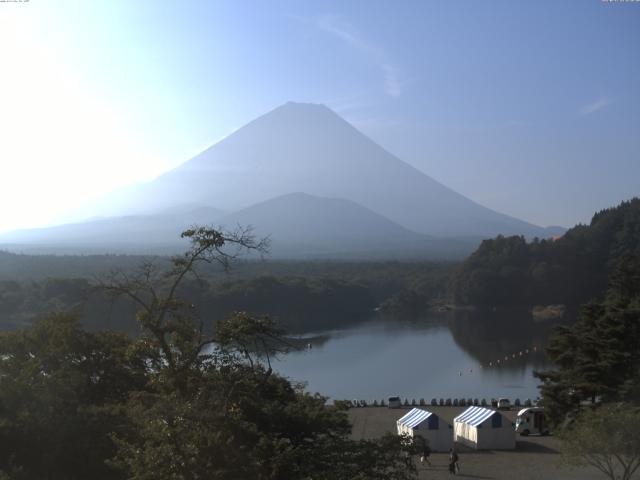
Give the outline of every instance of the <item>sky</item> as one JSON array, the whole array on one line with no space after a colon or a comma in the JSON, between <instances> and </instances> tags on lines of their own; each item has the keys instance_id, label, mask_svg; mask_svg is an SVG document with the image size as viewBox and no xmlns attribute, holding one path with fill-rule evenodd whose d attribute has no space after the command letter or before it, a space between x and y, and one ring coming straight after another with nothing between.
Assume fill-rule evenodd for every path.
<instances>
[{"instance_id":1,"label":"sky","mask_svg":"<svg viewBox=\"0 0 640 480\"><path fill-rule=\"evenodd\" d=\"M82 204L121 186L151 179L185 161L258 116L288 101L324 103L396 156L480 204L539 225L571 225L588 222L594 212L640 194L640 3L593 0L537 1L296 1L99 1L31 0L0 2L0 206L0 231L57 223Z\"/></svg>"}]
</instances>

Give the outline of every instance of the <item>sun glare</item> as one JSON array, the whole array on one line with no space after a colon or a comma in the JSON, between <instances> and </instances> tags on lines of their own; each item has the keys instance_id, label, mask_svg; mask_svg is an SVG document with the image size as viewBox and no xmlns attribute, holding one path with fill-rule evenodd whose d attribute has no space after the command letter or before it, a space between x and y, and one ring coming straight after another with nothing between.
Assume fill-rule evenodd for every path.
<instances>
[{"instance_id":1,"label":"sun glare","mask_svg":"<svg viewBox=\"0 0 640 480\"><path fill-rule=\"evenodd\" d=\"M0 201L5 207L0 218L0 231L46 224L65 211L72 211L81 203L125 184L153 177L159 173L153 160L135 140L135 132L128 131L119 114L104 100L79 80L74 69L65 64L48 45L44 34L47 30L40 17L28 8L17 8L0 16L0 61L4 69L0 79L0 157L5 178L20 180L4 183L0 192Z\"/></svg>"}]
</instances>

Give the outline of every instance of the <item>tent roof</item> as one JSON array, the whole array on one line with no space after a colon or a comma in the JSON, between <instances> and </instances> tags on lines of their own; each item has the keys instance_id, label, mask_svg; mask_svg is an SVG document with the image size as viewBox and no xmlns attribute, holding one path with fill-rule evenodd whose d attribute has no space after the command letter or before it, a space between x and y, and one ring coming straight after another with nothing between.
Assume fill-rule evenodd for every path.
<instances>
[{"instance_id":1,"label":"tent roof","mask_svg":"<svg viewBox=\"0 0 640 480\"><path fill-rule=\"evenodd\" d=\"M402 424L410 428L414 428L421 423L426 420L430 416L434 414L432 413L418 408L414 408L411 410L397 421L400 424Z\"/></svg>"},{"instance_id":2,"label":"tent roof","mask_svg":"<svg viewBox=\"0 0 640 480\"><path fill-rule=\"evenodd\" d=\"M498 412L493 410L481 407L475 406L471 406L461 413L461 414L454 418L454 422L459 422L468 424L475 427L482 423L490 417Z\"/></svg>"}]
</instances>

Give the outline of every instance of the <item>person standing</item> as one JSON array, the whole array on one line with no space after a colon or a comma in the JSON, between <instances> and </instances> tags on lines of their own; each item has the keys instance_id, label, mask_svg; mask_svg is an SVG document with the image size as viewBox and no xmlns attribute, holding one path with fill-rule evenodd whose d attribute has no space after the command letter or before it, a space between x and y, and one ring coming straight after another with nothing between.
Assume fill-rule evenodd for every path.
<instances>
[{"instance_id":1,"label":"person standing","mask_svg":"<svg viewBox=\"0 0 640 480\"><path fill-rule=\"evenodd\" d=\"M422 464L427 463L427 465L431 466L431 464L429 458L431 451L428 441L426 441L423 450L420 460Z\"/></svg>"},{"instance_id":2,"label":"person standing","mask_svg":"<svg viewBox=\"0 0 640 480\"><path fill-rule=\"evenodd\" d=\"M451 448L449 452L449 473L451 474L455 474L460 471L459 470L458 459L458 455L456 451L452 448Z\"/></svg>"},{"instance_id":3,"label":"person standing","mask_svg":"<svg viewBox=\"0 0 640 480\"><path fill-rule=\"evenodd\" d=\"M459 461L459 457L457 451L454 449L452 449L452 452L451 459L453 463L454 467L454 473L456 473L456 474L460 472L460 467L458 461Z\"/></svg>"}]
</instances>

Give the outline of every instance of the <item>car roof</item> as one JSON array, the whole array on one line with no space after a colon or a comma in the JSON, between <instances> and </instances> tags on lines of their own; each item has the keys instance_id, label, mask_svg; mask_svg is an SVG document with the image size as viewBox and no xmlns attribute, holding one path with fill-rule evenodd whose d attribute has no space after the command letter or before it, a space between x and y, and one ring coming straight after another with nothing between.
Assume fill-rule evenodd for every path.
<instances>
[{"instance_id":1,"label":"car roof","mask_svg":"<svg viewBox=\"0 0 640 480\"><path fill-rule=\"evenodd\" d=\"M524 414L528 412L544 411L544 408L542 407L527 407L520 410L517 415L519 416Z\"/></svg>"}]
</instances>

